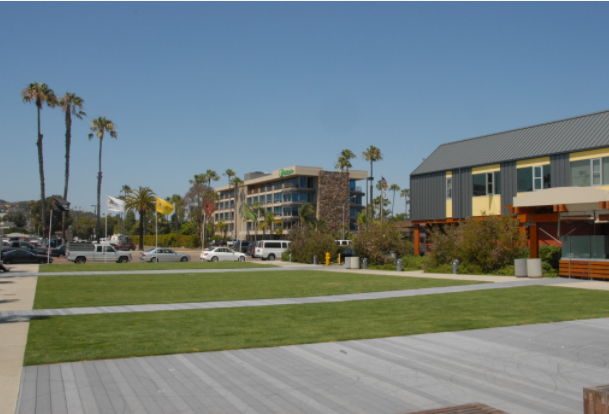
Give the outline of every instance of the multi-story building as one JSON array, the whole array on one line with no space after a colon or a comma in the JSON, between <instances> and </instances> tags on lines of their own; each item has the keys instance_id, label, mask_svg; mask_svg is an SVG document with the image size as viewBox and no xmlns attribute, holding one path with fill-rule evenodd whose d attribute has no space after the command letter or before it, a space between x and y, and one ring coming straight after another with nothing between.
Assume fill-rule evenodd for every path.
<instances>
[{"instance_id":1,"label":"multi-story building","mask_svg":"<svg viewBox=\"0 0 609 414\"><path fill-rule=\"evenodd\" d=\"M343 222L354 230L356 226L357 215L363 208L364 193L358 182L367 178L367 171L351 170L342 172L326 171L319 167L291 166L291 167L275 170L271 173L256 172L245 174L243 185L236 188L232 185L214 188L218 195L215 205L214 219L216 223L223 222L227 224L227 235L239 239L251 239L264 234L271 238L280 236L275 233L281 226L285 235L299 220L299 209L305 202L315 206L315 215L317 219L324 219L328 224L328 230L341 229ZM271 212L278 222L273 224L273 229L257 229L255 223L245 218L243 214L245 204L260 203L265 211ZM258 211L259 223L264 219L264 211Z\"/></svg>"},{"instance_id":2,"label":"multi-story building","mask_svg":"<svg viewBox=\"0 0 609 414\"><path fill-rule=\"evenodd\" d=\"M526 231L530 241L531 257L538 257L538 245L543 243L563 245L563 258L569 259L569 275L573 266L572 259L597 259L609 279L609 236L609 111L591 114L445 144L437 148L411 175L411 218L415 226L415 234L421 225L458 223L463 220L479 219L486 215L515 214L520 221L522 231ZM561 274L565 273L566 265L561 265ZM589 269L593 267L588 260L585 264Z\"/></svg>"}]
</instances>

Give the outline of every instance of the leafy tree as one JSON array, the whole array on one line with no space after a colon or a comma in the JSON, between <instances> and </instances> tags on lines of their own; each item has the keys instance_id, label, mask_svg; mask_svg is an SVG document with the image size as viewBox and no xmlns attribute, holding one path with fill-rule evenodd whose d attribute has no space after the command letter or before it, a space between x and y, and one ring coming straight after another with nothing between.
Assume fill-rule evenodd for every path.
<instances>
[{"instance_id":1,"label":"leafy tree","mask_svg":"<svg viewBox=\"0 0 609 414\"><path fill-rule=\"evenodd\" d=\"M264 234L266 229L269 229L269 235L272 230L273 226L273 224L277 224L282 223L282 221L275 218L274 214L273 213L268 211L264 211L264 219L262 223L261 222L258 228L263 230L263 234Z\"/></svg>"},{"instance_id":2,"label":"leafy tree","mask_svg":"<svg viewBox=\"0 0 609 414\"><path fill-rule=\"evenodd\" d=\"M226 222L222 220L221 220L216 224L216 228L221 232L219 233L224 233L224 237L226 238L226 231L228 226Z\"/></svg>"},{"instance_id":3,"label":"leafy tree","mask_svg":"<svg viewBox=\"0 0 609 414\"><path fill-rule=\"evenodd\" d=\"M2 217L2 221L6 223L7 222L11 222L13 223L15 227L23 228L27 225L27 220L25 215L22 211L18 211L13 213L9 213Z\"/></svg>"},{"instance_id":4,"label":"leafy tree","mask_svg":"<svg viewBox=\"0 0 609 414\"><path fill-rule=\"evenodd\" d=\"M360 230L360 232L353 237L353 246L358 255L363 257L367 257L370 264L380 265L390 263L393 259L389 257L389 253L396 253L398 258L411 252L413 245L407 240L403 239L398 229L390 222L374 222Z\"/></svg>"},{"instance_id":5,"label":"leafy tree","mask_svg":"<svg viewBox=\"0 0 609 414\"><path fill-rule=\"evenodd\" d=\"M128 210L125 215L124 226L124 231L128 234L134 234L128 230L133 229L136 223L136 220L134 211L130 210ZM128 190L131 191L131 189Z\"/></svg>"},{"instance_id":6,"label":"leafy tree","mask_svg":"<svg viewBox=\"0 0 609 414\"><path fill-rule=\"evenodd\" d=\"M143 250L144 234L144 223L146 214L155 210L156 194L149 188L140 186L137 190L130 190L126 196L126 209L136 211L138 212L140 217L139 246L139 250ZM98 201L99 203L99 196Z\"/></svg>"},{"instance_id":7,"label":"leafy tree","mask_svg":"<svg viewBox=\"0 0 609 414\"><path fill-rule=\"evenodd\" d=\"M173 219L175 227L175 233L178 234L179 230L179 223L180 219L183 219L184 213L185 201L179 194L173 194L170 200L172 204L173 204L175 208L173 216Z\"/></svg>"},{"instance_id":8,"label":"leafy tree","mask_svg":"<svg viewBox=\"0 0 609 414\"><path fill-rule=\"evenodd\" d=\"M407 221L408 219L407 214L405 213L398 213L393 219L394 223L395 222Z\"/></svg>"},{"instance_id":9,"label":"leafy tree","mask_svg":"<svg viewBox=\"0 0 609 414\"><path fill-rule=\"evenodd\" d=\"M307 224L314 222L315 218L315 209L313 205L307 202L306 202L298 209L298 213L300 221L300 225L301 227Z\"/></svg>"},{"instance_id":10,"label":"leafy tree","mask_svg":"<svg viewBox=\"0 0 609 414\"><path fill-rule=\"evenodd\" d=\"M101 234L100 220L101 206L100 202L102 177L102 144L104 136L106 132L113 138L117 139L117 135L116 128L113 122L105 117L99 117L91 122L91 130L97 134L89 133L89 141L96 135L99 140L99 166L97 190L97 218L96 222L97 234Z\"/></svg>"},{"instance_id":11,"label":"leafy tree","mask_svg":"<svg viewBox=\"0 0 609 414\"><path fill-rule=\"evenodd\" d=\"M197 174L190 181L191 187L186 194L185 199L186 206L189 212L189 219L197 226L198 232L201 238L201 243L203 246L204 238L204 221L205 215L204 211L205 199L213 205L216 195L212 188L207 185L208 178L206 174Z\"/></svg>"},{"instance_id":12,"label":"leafy tree","mask_svg":"<svg viewBox=\"0 0 609 414\"><path fill-rule=\"evenodd\" d=\"M292 230L287 238L291 241L288 248L288 253L292 253L292 260L301 263L312 263L315 256L320 263L325 260L326 253L330 253L331 258L335 258L337 254L338 248L332 235L323 231L312 229L308 226L300 226Z\"/></svg>"},{"instance_id":13,"label":"leafy tree","mask_svg":"<svg viewBox=\"0 0 609 414\"><path fill-rule=\"evenodd\" d=\"M243 207L243 217L247 220L251 220L254 225L254 230L257 231L258 227L258 216L259 218L258 212L263 208L261 202L255 202L251 204L245 204ZM257 240L257 235L255 232L255 240Z\"/></svg>"},{"instance_id":14,"label":"leafy tree","mask_svg":"<svg viewBox=\"0 0 609 414\"><path fill-rule=\"evenodd\" d=\"M380 149L376 147L371 145L367 150L362 153L362 158L370 162L370 177L373 177L373 162L382 161L383 157ZM370 187L370 204L373 205L373 186L371 182ZM371 209L370 215L373 220L374 217L374 211Z\"/></svg>"},{"instance_id":15,"label":"leafy tree","mask_svg":"<svg viewBox=\"0 0 609 414\"><path fill-rule=\"evenodd\" d=\"M389 188L390 191L394 191L393 192L392 209L391 212L392 218L394 215L395 197L397 191L399 191L402 189L396 184L392 184Z\"/></svg>"},{"instance_id":16,"label":"leafy tree","mask_svg":"<svg viewBox=\"0 0 609 414\"><path fill-rule=\"evenodd\" d=\"M38 153L39 169L41 189L41 196L40 200L41 204L41 208L44 212L46 210L45 199L46 201L45 190L44 163L43 160L43 136L40 129L40 112L44 104L52 108L57 104L57 98L53 90L49 88L47 84L43 83L30 83L21 93L22 101L31 103L34 102L37 108L37 123L38 131L36 144L38 148ZM41 223L43 235L46 231L46 218L44 214L41 217Z\"/></svg>"},{"instance_id":17,"label":"leafy tree","mask_svg":"<svg viewBox=\"0 0 609 414\"><path fill-rule=\"evenodd\" d=\"M62 197L59 195L54 195L46 198L43 208L39 199L31 205L31 227L36 228L42 226L43 218L49 219L51 211L51 202L53 197ZM61 212L53 211L53 215L51 233L61 232ZM49 237L48 227L46 232L42 232L42 237ZM67 218L67 225L71 224L73 220L69 215ZM42 208L44 209L44 214L43 212Z\"/></svg>"},{"instance_id":18,"label":"leafy tree","mask_svg":"<svg viewBox=\"0 0 609 414\"><path fill-rule=\"evenodd\" d=\"M199 230L197 226L192 222L186 222L181 225L179 230L179 234L184 235L195 235L199 234Z\"/></svg>"},{"instance_id":19,"label":"leafy tree","mask_svg":"<svg viewBox=\"0 0 609 414\"><path fill-rule=\"evenodd\" d=\"M345 168L347 173L352 166L350 160L354 158L355 158L355 154L350 150L349 149L346 149L342 150L338 157L338 162L335 166L336 169L340 169L341 173Z\"/></svg>"},{"instance_id":20,"label":"leafy tree","mask_svg":"<svg viewBox=\"0 0 609 414\"><path fill-rule=\"evenodd\" d=\"M64 96L60 98L58 102L63 112L65 112L66 136L66 152L65 159L66 157L65 175L64 192L63 196L64 200L68 199L69 168L70 162L71 134L72 118L72 114L82 121L82 117L87 115L82 109L83 109L84 100L73 93L66 92ZM66 223L65 223L67 212L63 212L62 217L62 239L66 239L65 235Z\"/></svg>"},{"instance_id":21,"label":"leafy tree","mask_svg":"<svg viewBox=\"0 0 609 414\"><path fill-rule=\"evenodd\" d=\"M400 193L400 197L404 197L405 199L405 211L406 217L408 217L408 213L409 195L409 189L403 188Z\"/></svg>"}]
</instances>

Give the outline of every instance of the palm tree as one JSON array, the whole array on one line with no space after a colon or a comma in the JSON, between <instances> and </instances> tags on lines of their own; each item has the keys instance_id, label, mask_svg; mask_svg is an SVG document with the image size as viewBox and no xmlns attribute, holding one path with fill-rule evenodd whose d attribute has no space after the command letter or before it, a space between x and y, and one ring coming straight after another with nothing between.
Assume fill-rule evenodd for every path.
<instances>
[{"instance_id":1,"label":"palm tree","mask_svg":"<svg viewBox=\"0 0 609 414\"><path fill-rule=\"evenodd\" d=\"M282 221L275 218L275 217L273 213L268 211L264 211L264 219L262 223L261 222L258 228L263 230L263 234L265 230L265 229L269 228L269 234L271 230L272 231L273 224L278 223L276 224L282 223Z\"/></svg>"},{"instance_id":2,"label":"palm tree","mask_svg":"<svg viewBox=\"0 0 609 414\"><path fill-rule=\"evenodd\" d=\"M143 250L144 234L144 220L147 213L154 211L155 207L156 197L155 193L148 187L142 187L140 186L138 190L129 190L125 198L126 204L126 209L136 211L138 212L140 217L139 240L139 250Z\"/></svg>"},{"instance_id":3,"label":"palm tree","mask_svg":"<svg viewBox=\"0 0 609 414\"><path fill-rule=\"evenodd\" d=\"M125 196L126 196L127 192L131 191L131 187L128 185L123 185L121 189L122 193L123 191Z\"/></svg>"},{"instance_id":4,"label":"palm tree","mask_svg":"<svg viewBox=\"0 0 609 414\"><path fill-rule=\"evenodd\" d=\"M208 188L212 189L211 188L211 180L218 181L220 180L220 178L216 172L210 169L208 169L204 174L205 178L208 182ZM203 228L205 229L206 220L207 218L205 214L203 217ZM202 244L204 247L204 241L205 233L203 233L203 239Z\"/></svg>"},{"instance_id":5,"label":"palm tree","mask_svg":"<svg viewBox=\"0 0 609 414\"><path fill-rule=\"evenodd\" d=\"M392 218L394 217L394 213L395 197L396 192L401 190L401 188L396 184L392 184L389 188L390 191L393 191L393 195L392 210Z\"/></svg>"},{"instance_id":6,"label":"palm tree","mask_svg":"<svg viewBox=\"0 0 609 414\"><path fill-rule=\"evenodd\" d=\"M68 194L69 168L70 155L72 115L73 115L82 120L82 117L87 115L83 110L82 112L84 100L73 93L66 92L64 96L60 98L58 102L63 112L65 112L66 135L66 158L65 177L64 192L63 196L64 200L67 200ZM62 239L66 240L65 233L66 216L67 212L62 212Z\"/></svg>"},{"instance_id":7,"label":"palm tree","mask_svg":"<svg viewBox=\"0 0 609 414\"><path fill-rule=\"evenodd\" d=\"M45 212L45 183L43 157L43 148L42 144L43 136L40 131L40 112L44 104L52 108L57 104L57 98L53 90L49 88L47 84L43 83L30 83L27 88L23 89L21 93L22 101L31 103L34 102L37 108L37 120L38 132L36 144L38 148L38 153L39 169L41 189L41 211ZM42 231L45 235L46 219L45 214L42 214L41 219Z\"/></svg>"},{"instance_id":8,"label":"palm tree","mask_svg":"<svg viewBox=\"0 0 609 414\"><path fill-rule=\"evenodd\" d=\"M348 168L352 167L351 163L350 162L347 158L341 156L341 157L338 158L338 162L335 166L334 168L336 169L340 169L340 172L343 172L343 169L346 168L348 172Z\"/></svg>"},{"instance_id":9,"label":"palm tree","mask_svg":"<svg viewBox=\"0 0 609 414\"><path fill-rule=\"evenodd\" d=\"M234 198L233 217L233 230L232 237L236 239L236 219L237 215L236 213L236 209L238 198L237 188L243 185L244 181L239 178L240 177L234 176L231 181L233 185Z\"/></svg>"},{"instance_id":10,"label":"palm tree","mask_svg":"<svg viewBox=\"0 0 609 414\"><path fill-rule=\"evenodd\" d=\"M339 163L341 158L345 159L344 166L346 169L347 173L352 166L350 162L350 159L356 158L356 156L352 151L348 149L343 149L339 155Z\"/></svg>"},{"instance_id":11,"label":"palm tree","mask_svg":"<svg viewBox=\"0 0 609 414\"><path fill-rule=\"evenodd\" d=\"M183 209L184 202L183 198L179 195L175 194L170 198L170 202L175 206L174 216L175 220L175 233L178 234L179 230L179 217L182 207Z\"/></svg>"},{"instance_id":12,"label":"palm tree","mask_svg":"<svg viewBox=\"0 0 609 414\"><path fill-rule=\"evenodd\" d=\"M108 132L111 137L117 139L116 127L113 122L105 117L100 117L91 121L91 130L97 132L96 134L90 133L88 137L90 141L96 135L99 139L99 170L98 174L97 197L97 217L96 224L97 234L101 234L100 219L100 201L101 193L102 171L101 167L102 165L102 143L105 132Z\"/></svg>"},{"instance_id":13,"label":"palm tree","mask_svg":"<svg viewBox=\"0 0 609 414\"><path fill-rule=\"evenodd\" d=\"M403 189L402 189L400 193L400 197L405 197L405 214L407 214L407 210L408 210L407 206L409 202L408 197L409 199L409 189L405 188Z\"/></svg>"},{"instance_id":14,"label":"palm tree","mask_svg":"<svg viewBox=\"0 0 609 414\"><path fill-rule=\"evenodd\" d=\"M298 211L301 226L304 226L305 223L309 223L313 220L312 217L315 213L315 210L312 204L305 202Z\"/></svg>"},{"instance_id":15,"label":"palm tree","mask_svg":"<svg viewBox=\"0 0 609 414\"><path fill-rule=\"evenodd\" d=\"M243 217L248 220L250 220L254 223L255 231L257 231L258 227L258 212L262 210L263 206L260 202L254 202L251 204L245 204L243 208ZM257 235L255 232L255 240L257 240Z\"/></svg>"},{"instance_id":16,"label":"palm tree","mask_svg":"<svg viewBox=\"0 0 609 414\"><path fill-rule=\"evenodd\" d=\"M370 162L370 177L373 177L373 162L379 161L383 159L380 149L376 147L371 145L367 150L362 153L362 158ZM372 206L374 198L373 195L373 185L371 180L370 187L370 206ZM374 211L371 207L371 213L370 215L372 220L374 217Z\"/></svg>"}]
</instances>

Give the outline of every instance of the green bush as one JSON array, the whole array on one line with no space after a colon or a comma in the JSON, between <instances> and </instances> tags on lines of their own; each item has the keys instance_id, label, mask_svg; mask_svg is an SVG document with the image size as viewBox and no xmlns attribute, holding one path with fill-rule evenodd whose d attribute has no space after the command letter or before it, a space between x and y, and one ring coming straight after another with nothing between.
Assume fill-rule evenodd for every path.
<instances>
[{"instance_id":1,"label":"green bush","mask_svg":"<svg viewBox=\"0 0 609 414\"><path fill-rule=\"evenodd\" d=\"M288 251L281 253L281 260L285 262L289 262L290 259L289 258L290 253Z\"/></svg>"},{"instance_id":2,"label":"green bush","mask_svg":"<svg viewBox=\"0 0 609 414\"><path fill-rule=\"evenodd\" d=\"M422 270L424 266L425 261L425 257L418 255L409 255L402 256L402 267L404 271L411 270Z\"/></svg>"},{"instance_id":3,"label":"green bush","mask_svg":"<svg viewBox=\"0 0 609 414\"><path fill-rule=\"evenodd\" d=\"M368 269L373 270L393 271L396 271L397 269L398 268L394 265L390 263L386 264L380 265L372 265L368 267Z\"/></svg>"},{"instance_id":4,"label":"green bush","mask_svg":"<svg viewBox=\"0 0 609 414\"><path fill-rule=\"evenodd\" d=\"M370 265L381 265L394 262L388 255L390 253L396 253L398 257L406 255L414 248L410 241L403 239L401 234L391 222L375 222L367 226L363 227L358 234L353 237L353 247L359 256L368 259Z\"/></svg>"},{"instance_id":5,"label":"green bush","mask_svg":"<svg viewBox=\"0 0 609 414\"><path fill-rule=\"evenodd\" d=\"M453 259L458 259L463 273L476 274L487 274L513 264L514 259L522 256L525 243L524 234L519 232L519 223L513 216L491 216L481 220L473 220L454 226L435 227L431 230L429 239L430 243L425 266L431 269L445 265L451 267Z\"/></svg>"},{"instance_id":6,"label":"green bush","mask_svg":"<svg viewBox=\"0 0 609 414\"><path fill-rule=\"evenodd\" d=\"M317 256L318 263L325 262L326 253L330 252L331 260L336 260L338 248L335 243L334 237L327 233L313 229L310 229L307 225L293 230L288 237L291 242L288 249L288 253L292 253L292 262L309 263L313 263L313 257Z\"/></svg>"},{"instance_id":7,"label":"green bush","mask_svg":"<svg viewBox=\"0 0 609 414\"><path fill-rule=\"evenodd\" d=\"M201 242L198 235L180 235L173 233L169 234L158 236L158 246L163 247L175 247L196 248L201 246ZM144 245L149 246L155 246L155 235L146 235L144 238ZM133 244L139 245L139 235L131 236Z\"/></svg>"},{"instance_id":8,"label":"green bush","mask_svg":"<svg viewBox=\"0 0 609 414\"><path fill-rule=\"evenodd\" d=\"M542 245L539 249L539 256L542 260L542 262L548 263L554 270L558 271L559 267L559 263L561 258L562 252L562 248L558 246Z\"/></svg>"}]
</instances>

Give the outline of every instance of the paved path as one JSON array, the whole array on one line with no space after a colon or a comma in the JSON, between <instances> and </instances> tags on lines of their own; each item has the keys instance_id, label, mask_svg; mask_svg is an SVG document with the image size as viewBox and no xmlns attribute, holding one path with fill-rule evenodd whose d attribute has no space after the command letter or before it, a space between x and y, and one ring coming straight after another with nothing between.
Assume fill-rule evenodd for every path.
<instances>
[{"instance_id":1,"label":"paved path","mask_svg":"<svg viewBox=\"0 0 609 414\"><path fill-rule=\"evenodd\" d=\"M582 413L582 387L608 383L609 376L609 319L590 320L399 337L231 351L186 354L57 364L26 367L23 371L17 414L77 413L132 414L190 413L205 414L259 413L394 414L478 401L513 414L561 414Z\"/></svg>"},{"instance_id":2,"label":"paved path","mask_svg":"<svg viewBox=\"0 0 609 414\"><path fill-rule=\"evenodd\" d=\"M529 279L511 282L499 283L417 289L337 295L297 298L259 299L253 300L222 301L190 303L155 304L74 308L25 310L0 310L0 321L22 320L40 316L53 316L116 313L124 313L181 310L229 308L262 306L293 305L319 303L331 303L392 298L463 292L506 288L539 285L563 285L580 281L570 279L552 278L548 279Z\"/></svg>"}]
</instances>

